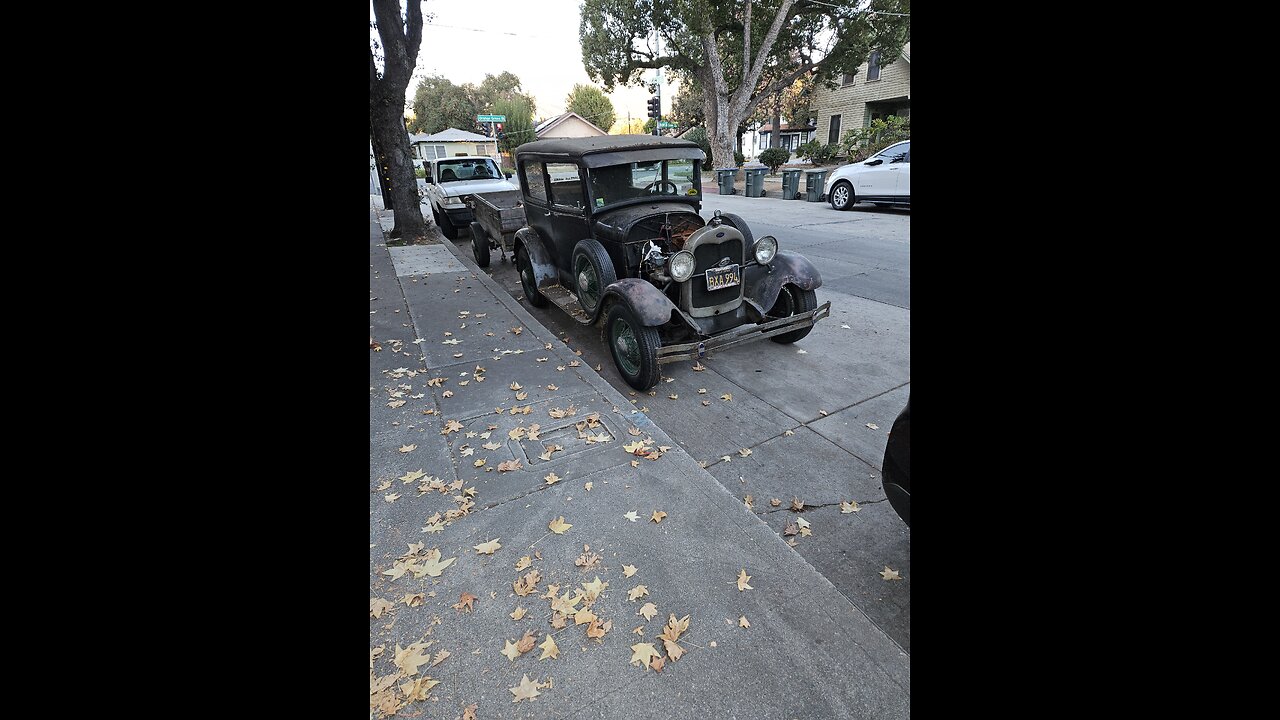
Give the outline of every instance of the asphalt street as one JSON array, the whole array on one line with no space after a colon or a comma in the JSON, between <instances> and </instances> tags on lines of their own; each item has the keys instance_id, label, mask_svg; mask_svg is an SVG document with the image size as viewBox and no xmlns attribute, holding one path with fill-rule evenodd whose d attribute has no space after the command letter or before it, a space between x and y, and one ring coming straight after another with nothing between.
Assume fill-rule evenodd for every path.
<instances>
[{"instance_id":1,"label":"asphalt street","mask_svg":"<svg viewBox=\"0 0 1280 720\"><path fill-rule=\"evenodd\" d=\"M598 328L580 325L553 305L540 309L526 306L514 267L495 252L487 273L528 311L677 442L729 491L746 505L906 651L910 652L910 582L883 583L876 574L886 562L910 578L910 531L887 503L879 479L888 430L910 396L910 211L859 205L843 213L822 202L706 195L701 214L709 219L715 210L736 213L748 222L756 238L769 233L778 239L780 249L805 254L820 270L824 284L817 290L818 303L832 301L831 316L818 324L807 338L791 346L762 341L721 351L702 361L700 372L687 362L663 366L664 380L649 393L636 393L618 374ZM470 257L470 235L464 232L454 245ZM842 512L841 502L856 502L856 512ZM803 511L793 511L793 501L803 504Z\"/></svg>"}]
</instances>

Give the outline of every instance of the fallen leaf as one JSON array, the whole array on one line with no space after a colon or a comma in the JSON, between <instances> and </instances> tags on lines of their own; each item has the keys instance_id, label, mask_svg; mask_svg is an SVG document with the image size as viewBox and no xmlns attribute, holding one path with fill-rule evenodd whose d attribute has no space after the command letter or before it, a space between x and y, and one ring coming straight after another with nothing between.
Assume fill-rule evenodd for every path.
<instances>
[{"instance_id":1,"label":"fallen leaf","mask_svg":"<svg viewBox=\"0 0 1280 720\"><path fill-rule=\"evenodd\" d=\"M668 399L674 400L678 399L678 394L673 393L668 395Z\"/></svg>"},{"instance_id":2,"label":"fallen leaf","mask_svg":"<svg viewBox=\"0 0 1280 720\"><path fill-rule=\"evenodd\" d=\"M464 426L456 420L450 420L447 421L441 433L443 435L447 435L453 432L463 430Z\"/></svg>"},{"instance_id":3,"label":"fallen leaf","mask_svg":"<svg viewBox=\"0 0 1280 720\"><path fill-rule=\"evenodd\" d=\"M581 608L574 615L575 625L580 625L587 624L597 619L597 616L593 614L589 608Z\"/></svg>"},{"instance_id":4,"label":"fallen leaf","mask_svg":"<svg viewBox=\"0 0 1280 720\"><path fill-rule=\"evenodd\" d=\"M705 388L700 388L697 390L697 394L705 394L707 393L707 389Z\"/></svg>"},{"instance_id":5,"label":"fallen leaf","mask_svg":"<svg viewBox=\"0 0 1280 720\"><path fill-rule=\"evenodd\" d=\"M562 478L558 477L554 471L545 476L544 479L547 485L552 485L561 480Z\"/></svg>"},{"instance_id":6,"label":"fallen leaf","mask_svg":"<svg viewBox=\"0 0 1280 720\"><path fill-rule=\"evenodd\" d=\"M744 458L749 456L752 454L752 450L748 448L743 448L739 450L739 455Z\"/></svg>"},{"instance_id":7,"label":"fallen leaf","mask_svg":"<svg viewBox=\"0 0 1280 720\"><path fill-rule=\"evenodd\" d=\"M399 447L399 452L404 453L411 452L417 448L416 444L411 445L407 445Z\"/></svg>"},{"instance_id":8,"label":"fallen leaf","mask_svg":"<svg viewBox=\"0 0 1280 720\"><path fill-rule=\"evenodd\" d=\"M549 530L557 534L563 534L573 526L565 522L564 516L550 522L548 526Z\"/></svg>"},{"instance_id":9,"label":"fallen leaf","mask_svg":"<svg viewBox=\"0 0 1280 720\"><path fill-rule=\"evenodd\" d=\"M588 603L594 602L599 596L602 591L608 587L608 582L603 583L597 575L591 583L582 583L585 592L584 596Z\"/></svg>"},{"instance_id":10,"label":"fallen leaf","mask_svg":"<svg viewBox=\"0 0 1280 720\"><path fill-rule=\"evenodd\" d=\"M867 427L874 430L878 430L879 426L873 423L866 423L866 427Z\"/></svg>"},{"instance_id":11,"label":"fallen leaf","mask_svg":"<svg viewBox=\"0 0 1280 720\"><path fill-rule=\"evenodd\" d=\"M823 410L819 410L820 414L823 416L828 416L829 413L827 411Z\"/></svg>"},{"instance_id":12,"label":"fallen leaf","mask_svg":"<svg viewBox=\"0 0 1280 720\"><path fill-rule=\"evenodd\" d=\"M516 400L521 401L525 400L528 396L528 392L521 391L516 394Z\"/></svg>"},{"instance_id":13,"label":"fallen leaf","mask_svg":"<svg viewBox=\"0 0 1280 720\"><path fill-rule=\"evenodd\" d=\"M498 538L496 538L487 542L473 546L477 553L478 554L487 554L492 555L498 549L500 549L501 545Z\"/></svg>"},{"instance_id":14,"label":"fallen leaf","mask_svg":"<svg viewBox=\"0 0 1280 720\"><path fill-rule=\"evenodd\" d=\"M777 498L772 498L770 501L770 505L773 507L779 507L781 504L781 500Z\"/></svg>"},{"instance_id":15,"label":"fallen leaf","mask_svg":"<svg viewBox=\"0 0 1280 720\"><path fill-rule=\"evenodd\" d=\"M423 573L431 577L438 577L442 574L443 570L450 566L457 558L456 557L443 561L439 561L437 555L437 559L428 558L420 567ZM414 577L421 577L416 572Z\"/></svg>"},{"instance_id":16,"label":"fallen leaf","mask_svg":"<svg viewBox=\"0 0 1280 720\"><path fill-rule=\"evenodd\" d=\"M536 634L528 629L517 644L516 649L522 654L529 651L534 647L536 639Z\"/></svg>"},{"instance_id":17,"label":"fallen leaf","mask_svg":"<svg viewBox=\"0 0 1280 720\"><path fill-rule=\"evenodd\" d=\"M706 367L701 365L700 361L696 361L692 368L695 371L703 371L707 369Z\"/></svg>"},{"instance_id":18,"label":"fallen leaf","mask_svg":"<svg viewBox=\"0 0 1280 720\"><path fill-rule=\"evenodd\" d=\"M394 493L383 496L387 503L393 502L400 497L401 497L401 493Z\"/></svg>"},{"instance_id":19,"label":"fallen leaf","mask_svg":"<svg viewBox=\"0 0 1280 720\"><path fill-rule=\"evenodd\" d=\"M517 470L523 466L520 460L511 460L499 464L498 469L501 472L507 472Z\"/></svg>"},{"instance_id":20,"label":"fallen leaf","mask_svg":"<svg viewBox=\"0 0 1280 720\"><path fill-rule=\"evenodd\" d=\"M509 387L510 390L517 391L521 390L523 386L518 383L513 381Z\"/></svg>"},{"instance_id":21,"label":"fallen leaf","mask_svg":"<svg viewBox=\"0 0 1280 720\"><path fill-rule=\"evenodd\" d=\"M484 458L481 458L473 461L473 466L478 468L484 466L488 460Z\"/></svg>"},{"instance_id":22,"label":"fallen leaf","mask_svg":"<svg viewBox=\"0 0 1280 720\"><path fill-rule=\"evenodd\" d=\"M446 390L442 393L442 397L447 398L453 397L454 393L450 390Z\"/></svg>"},{"instance_id":23,"label":"fallen leaf","mask_svg":"<svg viewBox=\"0 0 1280 720\"><path fill-rule=\"evenodd\" d=\"M425 593L417 593L415 594L407 594L402 598L402 602L408 606L413 607L421 606L425 598Z\"/></svg>"},{"instance_id":24,"label":"fallen leaf","mask_svg":"<svg viewBox=\"0 0 1280 720\"><path fill-rule=\"evenodd\" d=\"M651 669L656 672L660 672L664 669L665 665L665 658L660 657L653 660L651 664Z\"/></svg>"},{"instance_id":25,"label":"fallen leaf","mask_svg":"<svg viewBox=\"0 0 1280 720\"><path fill-rule=\"evenodd\" d=\"M782 434L785 436L794 436L795 434L793 430L787 430Z\"/></svg>"},{"instance_id":26,"label":"fallen leaf","mask_svg":"<svg viewBox=\"0 0 1280 720\"><path fill-rule=\"evenodd\" d=\"M403 648L397 643L393 663L401 669L404 675L411 676L419 672L419 665L430 663L430 653L424 653L427 643L420 642L411 644L408 648Z\"/></svg>"},{"instance_id":27,"label":"fallen leaf","mask_svg":"<svg viewBox=\"0 0 1280 720\"><path fill-rule=\"evenodd\" d=\"M624 577L631 577L637 572L638 568L632 565L623 565Z\"/></svg>"},{"instance_id":28,"label":"fallen leaf","mask_svg":"<svg viewBox=\"0 0 1280 720\"><path fill-rule=\"evenodd\" d=\"M700 402L700 404L705 407L710 405L710 401L704 400Z\"/></svg>"},{"instance_id":29,"label":"fallen leaf","mask_svg":"<svg viewBox=\"0 0 1280 720\"><path fill-rule=\"evenodd\" d=\"M641 607L637 613L637 615L641 615L647 620L651 620L658 612L655 604L651 602L648 602Z\"/></svg>"},{"instance_id":30,"label":"fallen leaf","mask_svg":"<svg viewBox=\"0 0 1280 720\"><path fill-rule=\"evenodd\" d=\"M660 654L656 649L652 643L639 643L630 646L633 653L629 664L636 665L642 662L646 668L650 667L651 660L660 656Z\"/></svg>"},{"instance_id":31,"label":"fallen leaf","mask_svg":"<svg viewBox=\"0 0 1280 720\"><path fill-rule=\"evenodd\" d=\"M640 625L633 629L632 633L642 636L644 635L645 625Z\"/></svg>"},{"instance_id":32,"label":"fallen leaf","mask_svg":"<svg viewBox=\"0 0 1280 720\"><path fill-rule=\"evenodd\" d=\"M651 517L651 521L655 523L660 523L663 518L667 517L667 513L663 511L655 511Z\"/></svg>"},{"instance_id":33,"label":"fallen leaf","mask_svg":"<svg viewBox=\"0 0 1280 720\"><path fill-rule=\"evenodd\" d=\"M725 401L732 401L732 394L730 393L725 393L720 396L720 400L721 399Z\"/></svg>"},{"instance_id":34,"label":"fallen leaf","mask_svg":"<svg viewBox=\"0 0 1280 720\"><path fill-rule=\"evenodd\" d=\"M855 500L853 501L844 502L843 500L840 504L841 514L848 514L862 510Z\"/></svg>"},{"instance_id":35,"label":"fallen leaf","mask_svg":"<svg viewBox=\"0 0 1280 720\"><path fill-rule=\"evenodd\" d=\"M380 618L382 613L393 608L394 604L384 599L378 598L371 598L370 603L370 615L375 618Z\"/></svg>"},{"instance_id":36,"label":"fallen leaf","mask_svg":"<svg viewBox=\"0 0 1280 720\"><path fill-rule=\"evenodd\" d=\"M803 511L805 503L797 498L793 497L790 507L791 510L798 512Z\"/></svg>"},{"instance_id":37,"label":"fallen leaf","mask_svg":"<svg viewBox=\"0 0 1280 720\"><path fill-rule=\"evenodd\" d=\"M559 650L552 636L549 633L545 638L543 643L538 646L543 651L538 660L544 660L548 658L558 659Z\"/></svg>"},{"instance_id":38,"label":"fallen leaf","mask_svg":"<svg viewBox=\"0 0 1280 720\"><path fill-rule=\"evenodd\" d=\"M623 516L631 522L636 522L639 518L638 514L633 510ZM638 464L637 461L633 461L632 460L633 464Z\"/></svg>"},{"instance_id":39,"label":"fallen leaf","mask_svg":"<svg viewBox=\"0 0 1280 720\"><path fill-rule=\"evenodd\" d=\"M548 384L545 388L549 391L554 391L559 389L557 385L552 384Z\"/></svg>"},{"instance_id":40,"label":"fallen leaf","mask_svg":"<svg viewBox=\"0 0 1280 720\"><path fill-rule=\"evenodd\" d=\"M521 559L514 564L514 570L521 571L529 567L532 563L532 559L527 555L520 558Z\"/></svg>"},{"instance_id":41,"label":"fallen leaf","mask_svg":"<svg viewBox=\"0 0 1280 720\"><path fill-rule=\"evenodd\" d=\"M540 694L537 683L530 681L527 675L524 675L519 686L508 689L515 696L513 702L518 702L521 700L532 700Z\"/></svg>"},{"instance_id":42,"label":"fallen leaf","mask_svg":"<svg viewBox=\"0 0 1280 720\"><path fill-rule=\"evenodd\" d=\"M441 683L429 677L421 677L410 681L400 685L399 689L404 693L406 702L427 700L430 693L431 688Z\"/></svg>"},{"instance_id":43,"label":"fallen leaf","mask_svg":"<svg viewBox=\"0 0 1280 720\"><path fill-rule=\"evenodd\" d=\"M589 492L592 490L593 486L593 482L589 481L584 484L584 486L585 490Z\"/></svg>"},{"instance_id":44,"label":"fallen leaf","mask_svg":"<svg viewBox=\"0 0 1280 720\"><path fill-rule=\"evenodd\" d=\"M453 608L459 610L464 610L469 613L473 610L473 602L478 597L464 591L461 595L459 603L452 605Z\"/></svg>"},{"instance_id":45,"label":"fallen leaf","mask_svg":"<svg viewBox=\"0 0 1280 720\"><path fill-rule=\"evenodd\" d=\"M600 640L611 630L612 625L611 621L607 621L602 624L597 620L592 621L588 626L585 631L588 638Z\"/></svg>"},{"instance_id":46,"label":"fallen leaf","mask_svg":"<svg viewBox=\"0 0 1280 720\"><path fill-rule=\"evenodd\" d=\"M793 523L788 522L784 529L783 534L786 536L792 536L796 535L798 531L796 525Z\"/></svg>"},{"instance_id":47,"label":"fallen leaf","mask_svg":"<svg viewBox=\"0 0 1280 720\"><path fill-rule=\"evenodd\" d=\"M744 628L749 628L750 624L747 619L744 614L744 616L740 616L739 621L739 627Z\"/></svg>"},{"instance_id":48,"label":"fallen leaf","mask_svg":"<svg viewBox=\"0 0 1280 720\"><path fill-rule=\"evenodd\" d=\"M886 564L884 571L879 573L884 580L901 580L904 579L900 576L899 571L892 570Z\"/></svg>"},{"instance_id":49,"label":"fallen leaf","mask_svg":"<svg viewBox=\"0 0 1280 720\"><path fill-rule=\"evenodd\" d=\"M628 601L634 601L640 597L648 595L647 585L639 585L628 592Z\"/></svg>"},{"instance_id":50,"label":"fallen leaf","mask_svg":"<svg viewBox=\"0 0 1280 720\"><path fill-rule=\"evenodd\" d=\"M516 610L511 613L510 616L513 620L521 620L525 616L527 611L522 607L517 607Z\"/></svg>"},{"instance_id":51,"label":"fallen leaf","mask_svg":"<svg viewBox=\"0 0 1280 720\"><path fill-rule=\"evenodd\" d=\"M430 667L434 667L438 665L450 656L452 654L448 651L442 649L434 656Z\"/></svg>"},{"instance_id":52,"label":"fallen leaf","mask_svg":"<svg viewBox=\"0 0 1280 720\"><path fill-rule=\"evenodd\" d=\"M801 528L808 528L811 526L809 522L802 517L796 519L797 525Z\"/></svg>"},{"instance_id":53,"label":"fallen leaf","mask_svg":"<svg viewBox=\"0 0 1280 720\"><path fill-rule=\"evenodd\" d=\"M633 461L630 461L630 465L634 468L639 466L639 462L635 460L631 460Z\"/></svg>"},{"instance_id":54,"label":"fallen leaf","mask_svg":"<svg viewBox=\"0 0 1280 720\"><path fill-rule=\"evenodd\" d=\"M512 662L521 654L517 647L516 643L509 640L505 642L504 647L500 654L508 657Z\"/></svg>"},{"instance_id":55,"label":"fallen leaf","mask_svg":"<svg viewBox=\"0 0 1280 720\"><path fill-rule=\"evenodd\" d=\"M746 574L745 569L742 569L737 579L737 586L740 592L746 589L755 589L746 582L752 577L750 575Z\"/></svg>"},{"instance_id":56,"label":"fallen leaf","mask_svg":"<svg viewBox=\"0 0 1280 720\"><path fill-rule=\"evenodd\" d=\"M475 713L478 707L478 703L474 703L465 707L461 720L477 720Z\"/></svg>"}]
</instances>

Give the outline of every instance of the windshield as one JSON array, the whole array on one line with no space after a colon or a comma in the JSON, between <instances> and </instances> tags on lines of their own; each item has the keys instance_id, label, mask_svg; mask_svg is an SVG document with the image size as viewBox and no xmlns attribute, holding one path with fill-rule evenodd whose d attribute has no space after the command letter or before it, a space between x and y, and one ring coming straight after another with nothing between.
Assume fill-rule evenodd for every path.
<instances>
[{"instance_id":1,"label":"windshield","mask_svg":"<svg viewBox=\"0 0 1280 720\"><path fill-rule=\"evenodd\" d=\"M502 177L493 161L485 158L473 158L442 161L437 163L440 183L457 181L493 179Z\"/></svg>"},{"instance_id":2,"label":"windshield","mask_svg":"<svg viewBox=\"0 0 1280 720\"><path fill-rule=\"evenodd\" d=\"M590 169L589 173L592 202L597 209L635 198L651 198L663 196L700 197L699 161L691 159L673 159L617 165Z\"/></svg>"}]
</instances>

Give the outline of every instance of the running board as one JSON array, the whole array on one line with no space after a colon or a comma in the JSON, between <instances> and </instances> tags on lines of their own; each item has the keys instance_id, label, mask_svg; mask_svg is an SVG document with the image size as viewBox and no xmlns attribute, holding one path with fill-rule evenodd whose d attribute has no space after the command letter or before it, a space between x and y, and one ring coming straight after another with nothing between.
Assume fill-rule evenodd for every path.
<instances>
[{"instance_id":1,"label":"running board","mask_svg":"<svg viewBox=\"0 0 1280 720\"><path fill-rule=\"evenodd\" d=\"M539 287L539 292L566 313L583 325L591 325L591 319L582 309L577 297L558 284L554 285L547 285Z\"/></svg>"}]
</instances>

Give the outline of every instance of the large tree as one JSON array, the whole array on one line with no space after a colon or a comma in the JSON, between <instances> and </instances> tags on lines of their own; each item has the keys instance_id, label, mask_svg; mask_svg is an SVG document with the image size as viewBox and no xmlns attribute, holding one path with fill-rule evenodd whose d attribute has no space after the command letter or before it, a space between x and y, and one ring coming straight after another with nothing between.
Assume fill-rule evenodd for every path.
<instances>
[{"instance_id":1,"label":"large tree","mask_svg":"<svg viewBox=\"0 0 1280 720\"><path fill-rule=\"evenodd\" d=\"M451 127L469 131L476 123L475 117L479 112L475 86L457 86L442 76L431 75L421 79L415 91L413 107L415 118L409 130L430 134L437 133Z\"/></svg>"},{"instance_id":2,"label":"large tree","mask_svg":"<svg viewBox=\"0 0 1280 720\"><path fill-rule=\"evenodd\" d=\"M703 111L715 167L732 167L733 132L766 100L807 74L830 87L842 73L853 73L873 50L880 50L883 65L897 58L910 33L910 0L663 0L583 0L579 33L587 75L610 91L615 84L640 84L643 70L666 67L694 77L702 89Z\"/></svg>"},{"instance_id":3,"label":"large tree","mask_svg":"<svg viewBox=\"0 0 1280 720\"><path fill-rule=\"evenodd\" d=\"M578 114L588 121L608 131L614 123L616 116L614 106L607 96L597 88L591 85L575 84L572 91L566 98L566 110Z\"/></svg>"},{"instance_id":4,"label":"large tree","mask_svg":"<svg viewBox=\"0 0 1280 720\"><path fill-rule=\"evenodd\" d=\"M406 15L401 17L399 0L371 0L376 23L377 38L371 31L369 50L369 116L371 140L384 184L384 200L389 186L391 200L389 204L394 209L394 226L389 236L402 238L411 243L426 236L426 226L422 216L404 115L406 90L415 66L422 35L423 17L419 0L408 0Z\"/></svg>"},{"instance_id":5,"label":"large tree","mask_svg":"<svg viewBox=\"0 0 1280 720\"><path fill-rule=\"evenodd\" d=\"M525 96L518 94L513 99L501 99L492 104L492 114L503 115L507 118L503 123L504 129L504 137L499 141L500 147L504 152L511 152L520 145L535 140L533 129L533 110L529 101Z\"/></svg>"}]
</instances>

